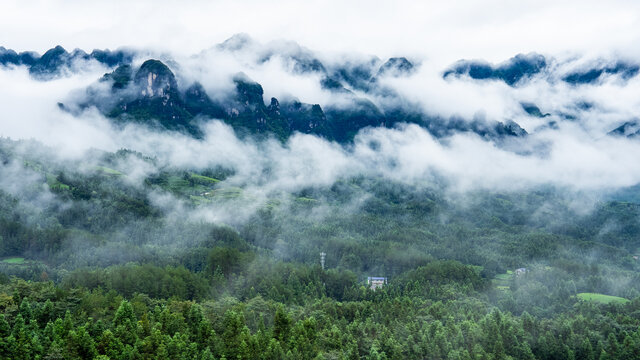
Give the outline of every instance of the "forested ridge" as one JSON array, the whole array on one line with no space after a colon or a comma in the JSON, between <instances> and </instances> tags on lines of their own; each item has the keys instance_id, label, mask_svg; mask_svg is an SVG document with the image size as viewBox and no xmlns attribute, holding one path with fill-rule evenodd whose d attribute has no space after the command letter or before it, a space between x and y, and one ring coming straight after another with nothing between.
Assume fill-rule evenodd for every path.
<instances>
[{"instance_id":1,"label":"forested ridge","mask_svg":"<svg viewBox=\"0 0 640 360\"><path fill-rule=\"evenodd\" d=\"M232 181L236 171L222 167L204 169L162 165L158 159L128 149L115 152L91 151L82 158L61 160L40 142L0 140L2 186L0 192L0 359L529 359L632 359L640 357L640 280L638 274L638 203L623 201L634 197L634 189L606 196L586 209L580 205L581 195L556 187L540 187L519 191L481 190L456 192L441 178L426 184L412 184L371 176L340 178L330 186L311 186L291 192L271 192L264 197L254 188ZM223 221L210 221L201 213L210 208L234 215ZM387 284L374 291L366 284L369 276L387 277ZM139 177L133 170L144 166L151 170ZM320 267L320 252L326 252L325 268Z\"/></svg>"}]
</instances>

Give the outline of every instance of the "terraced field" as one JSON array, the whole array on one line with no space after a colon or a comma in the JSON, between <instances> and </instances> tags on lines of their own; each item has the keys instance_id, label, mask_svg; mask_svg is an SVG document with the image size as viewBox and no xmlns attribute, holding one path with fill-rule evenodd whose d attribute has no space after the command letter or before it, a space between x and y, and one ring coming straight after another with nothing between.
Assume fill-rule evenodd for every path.
<instances>
[{"instance_id":1,"label":"terraced field","mask_svg":"<svg viewBox=\"0 0 640 360\"><path fill-rule=\"evenodd\" d=\"M616 303L626 303L630 300L620 297L607 295L603 294L595 293L580 293L576 295L580 300L589 301L605 304Z\"/></svg>"}]
</instances>

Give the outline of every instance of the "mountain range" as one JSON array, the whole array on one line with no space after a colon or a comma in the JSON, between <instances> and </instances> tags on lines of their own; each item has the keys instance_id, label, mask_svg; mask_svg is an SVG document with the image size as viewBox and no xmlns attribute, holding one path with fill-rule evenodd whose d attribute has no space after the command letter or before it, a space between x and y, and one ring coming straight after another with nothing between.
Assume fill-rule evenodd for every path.
<instances>
[{"instance_id":1,"label":"mountain range","mask_svg":"<svg viewBox=\"0 0 640 360\"><path fill-rule=\"evenodd\" d=\"M384 61L374 57L348 59L338 62L326 62L309 50L291 42L278 42L267 45L258 44L246 35L239 34L194 57L203 57L224 53L242 56L255 64L263 64L277 57L293 76L313 76L319 80L319 86L336 100L322 104L301 103L295 96L284 99L264 99L264 87L240 71L232 76L233 88L222 93L209 93L199 81L186 82L177 80L181 67L169 57L132 49L94 50L90 53L77 49L69 52L59 45L40 55L34 52L18 52L0 47L0 67L25 66L34 80L47 81L80 71L92 61L112 69L85 91L82 99L58 105L66 111L80 111L94 106L117 125L137 123L156 128L182 132L198 138L204 136L199 125L211 118L220 119L234 127L238 133L271 136L283 141L296 132L318 135L341 143L349 143L359 130L369 127L392 127L399 123L415 123L427 129L435 137L445 137L457 132L472 132L491 140L526 136L528 132L512 119L487 119L481 116L468 119L458 116L444 117L430 113L385 84L383 79L412 77L422 65L405 57L392 57ZM560 81L572 86L591 86L613 76L624 82L638 75L639 64L627 61L596 61L571 67L571 61L563 63L539 54L518 54L498 65L479 60L460 60L442 71L442 78L449 82L464 79L480 82L492 81L503 82L510 87L516 88L541 78L549 82ZM542 118L556 114L545 112L532 102L522 102L523 116ZM636 136L625 129L635 128L633 119L610 131L610 135Z\"/></svg>"}]
</instances>

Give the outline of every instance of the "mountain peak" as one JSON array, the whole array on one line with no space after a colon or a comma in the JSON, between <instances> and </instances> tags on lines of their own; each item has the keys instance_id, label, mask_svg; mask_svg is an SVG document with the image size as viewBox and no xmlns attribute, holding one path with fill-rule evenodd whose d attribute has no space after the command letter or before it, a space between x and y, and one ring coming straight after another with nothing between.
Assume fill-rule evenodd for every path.
<instances>
[{"instance_id":1,"label":"mountain peak","mask_svg":"<svg viewBox=\"0 0 640 360\"><path fill-rule=\"evenodd\" d=\"M133 71L131 65L127 64L124 64L117 67L113 72L105 74L101 80L113 80L112 89L122 89L126 87L130 82L132 78Z\"/></svg>"},{"instance_id":2,"label":"mountain peak","mask_svg":"<svg viewBox=\"0 0 640 360\"><path fill-rule=\"evenodd\" d=\"M177 83L173 73L165 64L158 60L151 59L144 62L136 73L135 78L135 83L142 87L142 95L150 97L159 96L169 96L169 92L173 91L177 91Z\"/></svg>"},{"instance_id":3,"label":"mountain peak","mask_svg":"<svg viewBox=\"0 0 640 360\"><path fill-rule=\"evenodd\" d=\"M248 34L244 33L238 33L233 35L229 38L216 46L218 49L230 51L238 51L243 49L254 42L254 41Z\"/></svg>"},{"instance_id":4,"label":"mountain peak","mask_svg":"<svg viewBox=\"0 0 640 360\"><path fill-rule=\"evenodd\" d=\"M411 73L415 70L414 65L408 60L404 57L392 57L379 68L378 75L380 76L384 75L399 76L407 75Z\"/></svg>"},{"instance_id":5,"label":"mountain peak","mask_svg":"<svg viewBox=\"0 0 640 360\"><path fill-rule=\"evenodd\" d=\"M521 80L529 78L541 72L547 65L547 61L544 56L536 53L530 53L528 54L519 54L504 62L497 65L493 65L483 60L460 60L448 70L443 73L443 79L452 76L468 76L473 79L478 80L484 80L489 79L496 80L500 80L511 86L516 86Z\"/></svg>"},{"instance_id":6,"label":"mountain peak","mask_svg":"<svg viewBox=\"0 0 640 360\"><path fill-rule=\"evenodd\" d=\"M246 105L254 104L258 104L264 106L263 95L264 92L262 86L258 83L250 79L245 73L240 73L235 75L233 80L236 86L238 100Z\"/></svg>"},{"instance_id":7,"label":"mountain peak","mask_svg":"<svg viewBox=\"0 0 640 360\"><path fill-rule=\"evenodd\" d=\"M68 64L71 56L62 46L58 45L57 46L47 51L38 59L34 63L29 70L30 73L35 76L43 79L57 75L62 67Z\"/></svg>"}]
</instances>

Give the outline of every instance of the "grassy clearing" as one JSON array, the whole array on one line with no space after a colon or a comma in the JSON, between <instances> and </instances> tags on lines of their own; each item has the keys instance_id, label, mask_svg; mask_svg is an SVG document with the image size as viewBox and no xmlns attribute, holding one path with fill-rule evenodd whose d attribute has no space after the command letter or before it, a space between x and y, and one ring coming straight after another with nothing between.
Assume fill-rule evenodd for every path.
<instances>
[{"instance_id":1,"label":"grassy clearing","mask_svg":"<svg viewBox=\"0 0 640 360\"><path fill-rule=\"evenodd\" d=\"M167 180L166 186L163 186L170 191L178 193L189 193L193 191L193 187L191 185L189 181L180 176L169 176Z\"/></svg>"},{"instance_id":2,"label":"grassy clearing","mask_svg":"<svg viewBox=\"0 0 640 360\"><path fill-rule=\"evenodd\" d=\"M500 291L506 291L510 290L510 282L513 277L513 271L509 270L505 273L501 274L497 274L492 280L492 282L496 289Z\"/></svg>"},{"instance_id":3,"label":"grassy clearing","mask_svg":"<svg viewBox=\"0 0 640 360\"><path fill-rule=\"evenodd\" d=\"M19 257L15 257L11 258L7 258L2 260L3 263L18 265L20 265L25 264L26 260L25 258Z\"/></svg>"},{"instance_id":4,"label":"grassy clearing","mask_svg":"<svg viewBox=\"0 0 640 360\"><path fill-rule=\"evenodd\" d=\"M596 293L580 293L576 295L580 300L589 301L606 304L613 303L626 303L630 300L620 297L607 295Z\"/></svg>"},{"instance_id":5,"label":"grassy clearing","mask_svg":"<svg viewBox=\"0 0 640 360\"><path fill-rule=\"evenodd\" d=\"M56 177L51 174L47 174L46 176L47 182L48 185L51 190L70 190L70 186L65 184L58 181Z\"/></svg>"},{"instance_id":6,"label":"grassy clearing","mask_svg":"<svg viewBox=\"0 0 640 360\"><path fill-rule=\"evenodd\" d=\"M118 176L122 176L125 175L121 172L117 170L110 168L102 166L98 166L97 169L98 171L103 173L107 175Z\"/></svg>"},{"instance_id":7,"label":"grassy clearing","mask_svg":"<svg viewBox=\"0 0 640 360\"><path fill-rule=\"evenodd\" d=\"M195 205L199 205L211 203L211 201L210 199L205 197L206 196L196 196L192 195L188 197Z\"/></svg>"},{"instance_id":8,"label":"grassy clearing","mask_svg":"<svg viewBox=\"0 0 640 360\"><path fill-rule=\"evenodd\" d=\"M209 193L213 196L218 197L219 197L227 199L237 198L243 195L243 191L241 188L235 187L229 187L227 188L223 188L215 190Z\"/></svg>"},{"instance_id":9,"label":"grassy clearing","mask_svg":"<svg viewBox=\"0 0 640 360\"><path fill-rule=\"evenodd\" d=\"M162 189L187 198L197 205L211 202L211 198L222 196L226 198L231 197L237 197L241 192L240 188L235 188L236 190L215 189L220 180L213 178L193 173L179 175L164 175L159 179L155 180L154 184Z\"/></svg>"},{"instance_id":10,"label":"grassy clearing","mask_svg":"<svg viewBox=\"0 0 640 360\"><path fill-rule=\"evenodd\" d=\"M220 180L213 178L193 173L192 174L191 172L190 177L194 182L204 185L212 185L216 184L220 182Z\"/></svg>"}]
</instances>

